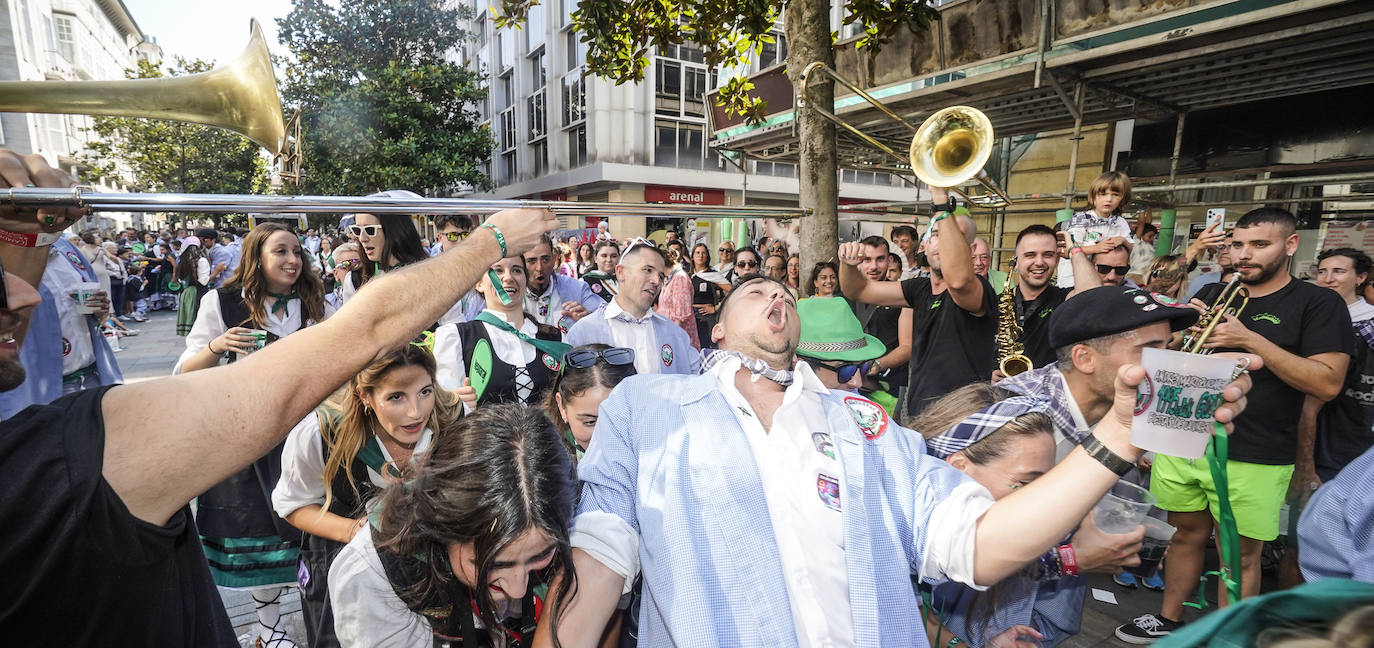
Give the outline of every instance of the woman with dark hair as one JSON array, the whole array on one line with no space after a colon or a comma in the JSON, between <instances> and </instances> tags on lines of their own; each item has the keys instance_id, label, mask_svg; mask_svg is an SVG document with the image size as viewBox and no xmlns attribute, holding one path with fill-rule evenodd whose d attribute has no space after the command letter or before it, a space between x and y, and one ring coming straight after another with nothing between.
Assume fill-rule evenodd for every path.
<instances>
[{"instance_id":1,"label":"woman with dark hair","mask_svg":"<svg viewBox=\"0 0 1374 648\"><path fill-rule=\"evenodd\" d=\"M558 329L539 323L523 311L527 281L526 266L522 256L507 257L490 267L492 271L479 280L476 289L485 299L486 307L473 320L440 326L434 333L434 353L438 367L437 380L442 388L453 391L469 386L475 390L477 403L510 402L530 404L552 384L560 368L561 359L568 348ZM499 284L492 284L492 272ZM509 299L509 304L502 300L503 294Z\"/></svg>"},{"instance_id":2,"label":"woman with dark hair","mask_svg":"<svg viewBox=\"0 0 1374 648\"><path fill-rule=\"evenodd\" d=\"M484 406L439 435L425 462L411 479L389 486L376 511L341 552L330 569L329 584L336 629L343 646L410 646L447 645L465 648L532 645L537 614L545 605L534 595L537 586L555 581L557 592L575 592L569 537L576 481L568 454L548 418L538 409L512 405Z\"/></svg>"},{"instance_id":3,"label":"woman with dark hair","mask_svg":"<svg viewBox=\"0 0 1374 648\"><path fill-rule=\"evenodd\" d=\"M309 646L319 648L338 645L328 593L328 568L337 554L362 526L381 489L412 472L432 444L435 432L449 427L458 414L453 397L436 387L434 358L421 347L412 344L387 354L367 367L351 381L339 404L328 400L289 433L281 455L281 475L272 494L273 509L287 522L304 532L298 576Z\"/></svg>"},{"instance_id":4,"label":"woman with dark hair","mask_svg":"<svg viewBox=\"0 0 1374 648\"><path fill-rule=\"evenodd\" d=\"M692 248L691 265L691 276L697 336L702 348L715 348L709 332L716 322L715 313L729 283L729 279L712 265L709 247L703 243L698 243Z\"/></svg>"},{"instance_id":5,"label":"woman with dark hair","mask_svg":"<svg viewBox=\"0 0 1374 648\"><path fill-rule=\"evenodd\" d=\"M574 347L564 357L562 370L545 399L544 408L575 459L580 459L591 439L597 419L600 404L623 379L636 373L633 349L609 346L605 344L595 343Z\"/></svg>"},{"instance_id":6,"label":"woman with dark hair","mask_svg":"<svg viewBox=\"0 0 1374 648\"><path fill-rule=\"evenodd\" d=\"M838 280L838 265L832 261L823 261L815 264L807 282L806 294L811 297L841 297Z\"/></svg>"},{"instance_id":7,"label":"woman with dark hair","mask_svg":"<svg viewBox=\"0 0 1374 648\"><path fill-rule=\"evenodd\" d=\"M357 241L363 250L366 261L359 270L353 272L345 279L343 297L345 301L371 278L390 270L427 259L429 255L414 225L408 216L393 214L376 215L358 212L347 230ZM404 190L394 190L372 194L368 197L420 199L420 195Z\"/></svg>"},{"instance_id":8,"label":"woman with dark hair","mask_svg":"<svg viewBox=\"0 0 1374 648\"><path fill-rule=\"evenodd\" d=\"M728 274L732 286L737 284L741 278L760 273L762 268L762 260L758 252L753 247L745 247L736 250L733 268Z\"/></svg>"},{"instance_id":9,"label":"woman with dark hair","mask_svg":"<svg viewBox=\"0 0 1374 648\"><path fill-rule=\"evenodd\" d=\"M199 241L193 237L189 237L183 241L183 248L174 268L174 281L179 288L179 297L176 333L183 337L190 333L194 324L201 299L204 295L209 281L211 267L208 259L199 246Z\"/></svg>"},{"instance_id":10,"label":"woman with dark hair","mask_svg":"<svg viewBox=\"0 0 1374 648\"><path fill-rule=\"evenodd\" d=\"M616 278L615 269L620 257L620 247L616 242L608 240L599 242L595 249L595 268L584 274L582 278L588 285L594 294L609 302L613 299L618 292L618 282Z\"/></svg>"},{"instance_id":11,"label":"woman with dark hair","mask_svg":"<svg viewBox=\"0 0 1374 648\"><path fill-rule=\"evenodd\" d=\"M590 243L584 242L577 246L576 258L577 276L579 278L598 267L595 257L595 249Z\"/></svg>"},{"instance_id":12,"label":"woman with dark hair","mask_svg":"<svg viewBox=\"0 0 1374 648\"><path fill-rule=\"evenodd\" d=\"M279 223L258 224L243 240L241 262L227 286L206 292L173 374L213 368L223 361L230 362L326 318L334 310L325 304L321 280L311 269L310 256L294 233ZM198 497L196 521L215 583L222 587L251 590L258 612L260 645L270 648L286 648L293 645L280 628L279 600L284 585L296 583L300 533L275 514L271 502L271 491L281 473L281 443L253 463Z\"/></svg>"}]
</instances>

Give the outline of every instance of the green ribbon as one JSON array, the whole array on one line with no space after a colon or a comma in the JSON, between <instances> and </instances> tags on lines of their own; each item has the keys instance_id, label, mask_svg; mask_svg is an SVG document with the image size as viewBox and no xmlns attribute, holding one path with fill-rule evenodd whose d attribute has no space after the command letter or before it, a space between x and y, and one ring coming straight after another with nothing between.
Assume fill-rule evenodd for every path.
<instances>
[{"instance_id":1,"label":"green ribbon","mask_svg":"<svg viewBox=\"0 0 1374 648\"><path fill-rule=\"evenodd\" d=\"M284 294L268 293L268 297L275 299L271 307L271 312L275 314L286 311L288 305L291 300L300 298L295 291Z\"/></svg>"},{"instance_id":2,"label":"green ribbon","mask_svg":"<svg viewBox=\"0 0 1374 648\"><path fill-rule=\"evenodd\" d=\"M483 311L475 319L512 334L522 341L530 345L556 359L559 363L563 362L564 355L571 349L571 345L556 341L539 339L525 334L517 329L512 325L489 311Z\"/></svg>"},{"instance_id":3,"label":"green ribbon","mask_svg":"<svg viewBox=\"0 0 1374 648\"><path fill-rule=\"evenodd\" d=\"M1200 609L1207 608L1206 589L1207 576L1215 575L1223 582L1228 604L1240 602L1242 574L1240 540L1237 524L1229 499L1229 487L1227 470L1229 438L1223 424L1214 420L1212 438L1206 450L1205 455L1218 497L1218 547L1222 557L1220 571L1203 573L1198 592L1198 602L1185 602L1184 605Z\"/></svg>"},{"instance_id":4,"label":"green ribbon","mask_svg":"<svg viewBox=\"0 0 1374 648\"><path fill-rule=\"evenodd\" d=\"M377 437L371 436L357 454L357 458L370 468L382 475L389 475L395 478L401 478L401 474L394 464L386 461Z\"/></svg>"},{"instance_id":5,"label":"green ribbon","mask_svg":"<svg viewBox=\"0 0 1374 648\"><path fill-rule=\"evenodd\" d=\"M513 300L510 294L504 288L495 270L488 269L488 278L495 291L498 298L503 305L508 306L512 304Z\"/></svg>"}]
</instances>

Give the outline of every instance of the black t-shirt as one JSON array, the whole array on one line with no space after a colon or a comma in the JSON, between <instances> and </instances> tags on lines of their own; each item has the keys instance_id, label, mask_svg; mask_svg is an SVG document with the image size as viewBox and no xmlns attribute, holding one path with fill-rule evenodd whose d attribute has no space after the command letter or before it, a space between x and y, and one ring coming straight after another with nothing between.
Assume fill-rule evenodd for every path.
<instances>
[{"instance_id":1,"label":"black t-shirt","mask_svg":"<svg viewBox=\"0 0 1374 648\"><path fill-rule=\"evenodd\" d=\"M914 416L927 405L957 388L976 382L989 380L995 367L996 295L986 278L978 277L983 286L983 315L975 316L960 308L946 291L933 296L930 278L918 277L902 281L902 290L908 304L913 310L913 345L909 374L907 416Z\"/></svg>"},{"instance_id":2,"label":"black t-shirt","mask_svg":"<svg viewBox=\"0 0 1374 648\"><path fill-rule=\"evenodd\" d=\"M879 306L853 302L850 306L862 324L864 332L877 338L884 344L886 351L890 352L899 345L899 323L902 307ZM906 363L890 367L883 367L882 376L893 390L907 384L908 367Z\"/></svg>"},{"instance_id":3,"label":"black t-shirt","mask_svg":"<svg viewBox=\"0 0 1374 648\"><path fill-rule=\"evenodd\" d=\"M1339 395L1323 407L1318 415L1317 432L1314 455L1318 477L1325 481L1333 479L1339 471L1374 445L1374 350L1364 338L1352 332L1354 349L1346 379ZM1373 322L1365 322L1362 326L1370 326Z\"/></svg>"},{"instance_id":4,"label":"black t-shirt","mask_svg":"<svg viewBox=\"0 0 1374 648\"><path fill-rule=\"evenodd\" d=\"M1021 340L1025 350L1025 354L1036 368L1047 366L1056 360L1055 349L1050 345L1048 336L1050 314L1065 301L1072 289L1051 285L1046 287L1036 299L1028 302L1024 300L1020 287L1013 287L1015 309L1022 332Z\"/></svg>"},{"instance_id":5,"label":"black t-shirt","mask_svg":"<svg viewBox=\"0 0 1374 648\"><path fill-rule=\"evenodd\" d=\"M1238 319L1247 327L1290 353L1303 357L1332 352L1351 353L1353 349L1349 311L1335 291L1290 278L1288 285L1269 295L1251 298ZM1247 410L1237 419L1229 447L1229 459L1265 465L1288 465L1296 463L1298 436L1297 427L1305 395L1282 381L1268 368L1251 371L1253 386L1247 397ZM1224 285L1218 283L1204 286L1195 297L1210 305Z\"/></svg>"},{"instance_id":6,"label":"black t-shirt","mask_svg":"<svg viewBox=\"0 0 1374 648\"><path fill-rule=\"evenodd\" d=\"M0 600L0 635L9 643L60 646L121 645L234 647L238 645L204 557L189 506L179 511L161 528L135 518L102 476L104 429L100 404L108 387L68 395L48 405L33 405L0 424L0 519L5 535L0 544L0 569L7 593Z\"/></svg>"}]
</instances>

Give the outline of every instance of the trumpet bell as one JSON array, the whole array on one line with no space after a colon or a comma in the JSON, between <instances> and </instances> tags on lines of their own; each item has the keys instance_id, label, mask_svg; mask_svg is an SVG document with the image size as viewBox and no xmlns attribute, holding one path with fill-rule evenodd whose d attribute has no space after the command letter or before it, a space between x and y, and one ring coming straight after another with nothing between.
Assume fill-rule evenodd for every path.
<instances>
[{"instance_id":1,"label":"trumpet bell","mask_svg":"<svg viewBox=\"0 0 1374 648\"><path fill-rule=\"evenodd\" d=\"M993 147L992 126L985 114L978 110L967 106L953 106L938 111L925 120L915 133L910 149L910 158L915 175L930 186L947 187L958 187L977 177L989 159Z\"/></svg>"}]
</instances>

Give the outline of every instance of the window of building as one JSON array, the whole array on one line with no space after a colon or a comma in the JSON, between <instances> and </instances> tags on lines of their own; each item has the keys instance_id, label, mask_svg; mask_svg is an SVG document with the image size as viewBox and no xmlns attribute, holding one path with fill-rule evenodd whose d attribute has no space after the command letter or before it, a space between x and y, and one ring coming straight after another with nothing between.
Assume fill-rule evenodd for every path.
<instances>
[{"instance_id":1,"label":"window of building","mask_svg":"<svg viewBox=\"0 0 1374 648\"><path fill-rule=\"evenodd\" d=\"M499 181L504 184L509 184L517 181L518 173L517 156L515 151L511 151L501 154L501 170L502 176Z\"/></svg>"},{"instance_id":2,"label":"window of building","mask_svg":"<svg viewBox=\"0 0 1374 648\"><path fill-rule=\"evenodd\" d=\"M580 69L575 69L564 76L562 86L563 119L562 123L565 128L581 121L585 118L585 82Z\"/></svg>"},{"instance_id":3,"label":"window of building","mask_svg":"<svg viewBox=\"0 0 1374 648\"><path fill-rule=\"evenodd\" d=\"M545 19L545 8L543 4L539 3L532 6L528 11L526 24L524 30L528 35L528 44L527 49L532 50L543 45L545 41L546 34Z\"/></svg>"},{"instance_id":4,"label":"window of building","mask_svg":"<svg viewBox=\"0 0 1374 648\"><path fill-rule=\"evenodd\" d=\"M577 9L578 1L580 0L561 0L560 4L561 10L561 19L560 26L565 27L571 25L571 14Z\"/></svg>"},{"instance_id":5,"label":"window of building","mask_svg":"<svg viewBox=\"0 0 1374 648\"><path fill-rule=\"evenodd\" d=\"M660 49L659 56L666 58L670 58L695 63L704 63L704 57L701 50L691 43L685 43L683 44L671 45Z\"/></svg>"},{"instance_id":6,"label":"window of building","mask_svg":"<svg viewBox=\"0 0 1374 648\"><path fill-rule=\"evenodd\" d=\"M759 161L755 161L753 173L760 175L764 175L784 177L795 177L797 174L797 168L794 164L779 162Z\"/></svg>"},{"instance_id":7,"label":"window of building","mask_svg":"<svg viewBox=\"0 0 1374 648\"><path fill-rule=\"evenodd\" d=\"M785 61L787 54L786 39L782 33L772 32L775 43L763 43L759 59L759 70L765 69L774 65Z\"/></svg>"},{"instance_id":8,"label":"window of building","mask_svg":"<svg viewBox=\"0 0 1374 648\"><path fill-rule=\"evenodd\" d=\"M542 88L547 84L547 71L545 63L546 56L543 48L541 47L529 55L530 77L530 87L533 92Z\"/></svg>"},{"instance_id":9,"label":"window of building","mask_svg":"<svg viewBox=\"0 0 1374 648\"><path fill-rule=\"evenodd\" d=\"M531 153L533 160L533 165L534 175L537 177L547 174L549 170L548 159L548 146L547 139L542 139L531 144Z\"/></svg>"},{"instance_id":10,"label":"window of building","mask_svg":"<svg viewBox=\"0 0 1374 648\"><path fill-rule=\"evenodd\" d=\"M516 145L516 127L515 112L514 108L507 108L500 113L500 126L499 139L498 143L501 151L510 151L514 149Z\"/></svg>"},{"instance_id":11,"label":"window of building","mask_svg":"<svg viewBox=\"0 0 1374 648\"><path fill-rule=\"evenodd\" d=\"M515 104L515 92L513 75L511 70L508 70L499 77L497 85L499 105L498 103L498 109L505 109Z\"/></svg>"},{"instance_id":12,"label":"window of building","mask_svg":"<svg viewBox=\"0 0 1374 648\"><path fill-rule=\"evenodd\" d=\"M578 33L574 30L570 30L564 34L565 44L565 51L567 66L567 70L572 70L580 68L585 63L587 56L587 45L579 40Z\"/></svg>"},{"instance_id":13,"label":"window of building","mask_svg":"<svg viewBox=\"0 0 1374 648\"><path fill-rule=\"evenodd\" d=\"M704 160L704 140L703 125L658 118L655 122L654 149L654 166L702 169Z\"/></svg>"},{"instance_id":14,"label":"window of building","mask_svg":"<svg viewBox=\"0 0 1374 648\"><path fill-rule=\"evenodd\" d=\"M498 69L504 71L512 67L516 62L515 45L516 37L510 30L506 29L497 30Z\"/></svg>"},{"instance_id":15,"label":"window of building","mask_svg":"<svg viewBox=\"0 0 1374 648\"><path fill-rule=\"evenodd\" d=\"M655 113L662 116L704 118L705 112L705 96L708 76L704 66L657 57L655 61Z\"/></svg>"},{"instance_id":16,"label":"window of building","mask_svg":"<svg viewBox=\"0 0 1374 648\"><path fill-rule=\"evenodd\" d=\"M71 15L54 14L53 19L54 34L57 42L57 52L68 64L74 64L78 61L74 25L74 19Z\"/></svg>"},{"instance_id":17,"label":"window of building","mask_svg":"<svg viewBox=\"0 0 1374 648\"><path fill-rule=\"evenodd\" d=\"M587 164L588 157L587 152L586 127L585 123L567 131L568 140L569 164L569 168L576 168Z\"/></svg>"},{"instance_id":18,"label":"window of building","mask_svg":"<svg viewBox=\"0 0 1374 648\"><path fill-rule=\"evenodd\" d=\"M547 133L546 104L546 90L541 88L527 98L527 115L529 122L529 140L534 141L544 137Z\"/></svg>"}]
</instances>

